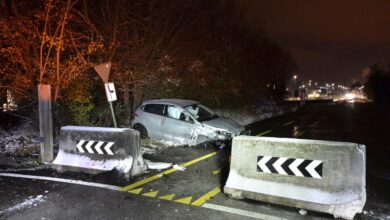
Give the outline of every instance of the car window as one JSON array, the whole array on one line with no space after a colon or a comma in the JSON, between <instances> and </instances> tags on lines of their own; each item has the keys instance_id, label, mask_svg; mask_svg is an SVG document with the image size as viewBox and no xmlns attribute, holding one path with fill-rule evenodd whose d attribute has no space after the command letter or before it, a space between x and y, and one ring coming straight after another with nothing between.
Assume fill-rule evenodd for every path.
<instances>
[{"instance_id":1,"label":"car window","mask_svg":"<svg viewBox=\"0 0 390 220\"><path fill-rule=\"evenodd\" d=\"M184 107L184 109L190 113L194 118L201 122L204 121L211 120L219 117L211 110L205 106L204 106L200 104L195 104L193 105L192 105Z\"/></svg>"},{"instance_id":2,"label":"car window","mask_svg":"<svg viewBox=\"0 0 390 220\"><path fill-rule=\"evenodd\" d=\"M193 120L188 113L182 110L177 107L173 106L167 106L166 116L170 118L171 118L183 121L190 122L194 122Z\"/></svg>"},{"instance_id":3,"label":"car window","mask_svg":"<svg viewBox=\"0 0 390 220\"><path fill-rule=\"evenodd\" d=\"M144 106L144 111L150 113L160 115L164 115L164 109L165 105L159 104L148 104Z\"/></svg>"}]
</instances>

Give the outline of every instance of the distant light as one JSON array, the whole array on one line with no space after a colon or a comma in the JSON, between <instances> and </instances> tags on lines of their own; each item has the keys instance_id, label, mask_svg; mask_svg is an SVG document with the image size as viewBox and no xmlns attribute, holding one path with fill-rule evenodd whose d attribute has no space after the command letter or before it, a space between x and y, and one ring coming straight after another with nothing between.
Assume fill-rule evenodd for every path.
<instances>
[{"instance_id":1,"label":"distant light","mask_svg":"<svg viewBox=\"0 0 390 220\"><path fill-rule=\"evenodd\" d=\"M294 79L298 79L296 78L299 76L295 75L293 77Z\"/></svg>"},{"instance_id":2,"label":"distant light","mask_svg":"<svg viewBox=\"0 0 390 220\"><path fill-rule=\"evenodd\" d=\"M351 100L353 100L355 98L355 94L351 93L347 93L346 95L345 93L345 98Z\"/></svg>"}]
</instances>

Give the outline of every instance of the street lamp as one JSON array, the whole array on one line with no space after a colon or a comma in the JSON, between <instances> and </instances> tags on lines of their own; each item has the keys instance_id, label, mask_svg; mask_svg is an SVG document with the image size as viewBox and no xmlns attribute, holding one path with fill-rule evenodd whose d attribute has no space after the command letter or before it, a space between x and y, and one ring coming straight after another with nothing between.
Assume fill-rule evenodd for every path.
<instances>
[{"instance_id":1,"label":"street lamp","mask_svg":"<svg viewBox=\"0 0 390 220\"><path fill-rule=\"evenodd\" d=\"M297 85L296 81L298 76L296 75L293 76L294 82L294 90L293 95L295 99L295 94L297 89Z\"/></svg>"}]
</instances>

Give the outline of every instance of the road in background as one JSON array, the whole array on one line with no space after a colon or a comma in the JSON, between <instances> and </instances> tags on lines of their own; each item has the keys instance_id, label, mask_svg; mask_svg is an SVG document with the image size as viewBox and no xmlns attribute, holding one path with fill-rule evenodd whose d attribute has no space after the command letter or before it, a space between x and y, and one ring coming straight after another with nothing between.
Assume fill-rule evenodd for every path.
<instances>
[{"instance_id":1,"label":"road in background","mask_svg":"<svg viewBox=\"0 0 390 220\"><path fill-rule=\"evenodd\" d=\"M264 219L332 219L331 215L311 212L304 216L299 214L298 209L259 202L255 201L231 199L225 196L221 191L228 174L230 149L226 148L221 150L211 147L171 147L152 155L144 155L146 159L153 161L168 162L181 165L186 171L172 169L151 172L129 180L124 179L112 172L94 176L68 173L58 174L50 170L42 170L22 173L26 174L77 179L114 185L123 187L124 192L39 180L29 180L6 177L1 177L0 188L0 210L4 210L22 202L30 196L44 195L45 201L27 209L6 212L0 215L16 219L30 217L34 219L83 218L154 219L239 219L251 218ZM369 103L334 103L308 105L301 108L296 112L248 125L254 135L266 136L354 142L366 145L367 157L367 193L368 197L365 209L367 213L358 215L355 219L363 219L388 218L390 211L390 182L388 157L390 152L388 147L390 126L390 106L379 106Z\"/></svg>"}]
</instances>

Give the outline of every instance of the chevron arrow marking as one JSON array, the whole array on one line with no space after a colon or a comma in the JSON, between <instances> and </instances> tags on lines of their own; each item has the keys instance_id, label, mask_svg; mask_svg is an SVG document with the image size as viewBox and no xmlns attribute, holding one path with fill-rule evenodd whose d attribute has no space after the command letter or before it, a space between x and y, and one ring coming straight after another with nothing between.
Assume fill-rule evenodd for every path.
<instances>
[{"instance_id":1,"label":"chevron arrow marking","mask_svg":"<svg viewBox=\"0 0 390 220\"><path fill-rule=\"evenodd\" d=\"M85 142L85 140L80 140L76 146L76 148L77 148L79 152L84 153L85 153L84 148L83 150L82 146Z\"/></svg>"},{"instance_id":2,"label":"chevron arrow marking","mask_svg":"<svg viewBox=\"0 0 390 220\"><path fill-rule=\"evenodd\" d=\"M279 174L288 175L281 166L288 158L287 158L282 157L278 159L273 165L273 166L277 171Z\"/></svg>"},{"instance_id":3,"label":"chevron arrow marking","mask_svg":"<svg viewBox=\"0 0 390 220\"><path fill-rule=\"evenodd\" d=\"M313 162L311 163L305 168L313 178L322 179L322 178L317 172L315 169L321 164L322 164L322 161L317 160L313 160Z\"/></svg>"},{"instance_id":4,"label":"chevron arrow marking","mask_svg":"<svg viewBox=\"0 0 390 220\"><path fill-rule=\"evenodd\" d=\"M297 176L303 176L301 177L305 176L299 171L298 166L305 160L303 159L296 159L289 167L296 177Z\"/></svg>"},{"instance_id":5,"label":"chevron arrow marking","mask_svg":"<svg viewBox=\"0 0 390 220\"><path fill-rule=\"evenodd\" d=\"M89 154L90 153L94 153L94 152L91 147L94 143L94 141L89 141L85 147Z\"/></svg>"},{"instance_id":6,"label":"chevron arrow marking","mask_svg":"<svg viewBox=\"0 0 390 220\"><path fill-rule=\"evenodd\" d=\"M111 148L115 144L114 142L110 142L87 140L79 140L76 146L77 151L81 153L86 153L95 154L95 153L99 154L103 154L114 155L114 154Z\"/></svg>"},{"instance_id":7,"label":"chevron arrow marking","mask_svg":"<svg viewBox=\"0 0 390 220\"><path fill-rule=\"evenodd\" d=\"M114 142L108 142L108 143L104 148L104 150L108 153L106 154L113 155L115 154L111 151L112 144L113 146Z\"/></svg>"},{"instance_id":8,"label":"chevron arrow marking","mask_svg":"<svg viewBox=\"0 0 390 220\"><path fill-rule=\"evenodd\" d=\"M272 173L285 175L305 177L309 177L318 179L322 179L323 161L319 160L315 160L294 158L279 157L263 156L257 156L257 171L265 173Z\"/></svg>"},{"instance_id":9,"label":"chevron arrow marking","mask_svg":"<svg viewBox=\"0 0 390 220\"><path fill-rule=\"evenodd\" d=\"M99 155L100 154L104 154L105 153L101 150L101 146L105 143L103 141L99 141L95 146L95 148Z\"/></svg>"},{"instance_id":10,"label":"chevron arrow marking","mask_svg":"<svg viewBox=\"0 0 390 220\"><path fill-rule=\"evenodd\" d=\"M269 156L265 156L261 159L260 160L259 162L258 160L258 165L263 172L267 173L271 173L271 172L266 165L266 163L272 158Z\"/></svg>"}]
</instances>

